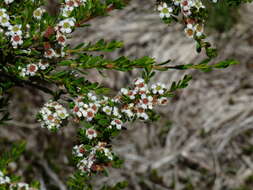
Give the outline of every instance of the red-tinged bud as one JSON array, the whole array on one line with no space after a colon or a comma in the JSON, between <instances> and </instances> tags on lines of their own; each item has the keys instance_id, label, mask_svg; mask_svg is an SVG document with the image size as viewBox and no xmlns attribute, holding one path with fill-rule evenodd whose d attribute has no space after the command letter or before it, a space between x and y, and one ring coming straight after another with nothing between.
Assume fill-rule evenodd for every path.
<instances>
[{"instance_id":1,"label":"red-tinged bud","mask_svg":"<svg viewBox=\"0 0 253 190\"><path fill-rule=\"evenodd\" d=\"M48 38L54 34L55 32L53 27L49 26L46 30L44 36L46 38Z\"/></svg>"}]
</instances>

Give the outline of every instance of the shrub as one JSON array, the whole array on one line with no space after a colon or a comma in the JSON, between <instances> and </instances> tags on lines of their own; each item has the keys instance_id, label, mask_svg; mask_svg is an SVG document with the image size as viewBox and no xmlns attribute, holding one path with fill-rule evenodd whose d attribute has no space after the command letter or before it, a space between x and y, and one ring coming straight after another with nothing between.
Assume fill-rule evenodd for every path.
<instances>
[{"instance_id":1,"label":"shrub","mask_svg":"<svg viewBox=\"0 0 253 190\"><path fill-rule=\"evenodd\" d=\"M187 75L181 80L170 85L161 83L149 84L156 71L195 69L208 71L214 68L225 68L238 62L231 60L225 60L217 63L209 64L211 60L217 56L217 50L207 41L204 32L204 25L208 15L208 11L201 0L167 0L157 1L157 9L163 22L167 24L174 22L182 23L185 27L185 34L196 42L197 53L205 50L207 57L199 63L171 66L169 60L163 63L158 63L152 58L147 56L133 60L123 56L112 60L100 55L94 55L93 52L111 52L123 46L123 42L99 40L94 42L81 43L72 48L68 42L76 28L89 26L86 23L99 16L106 16L111 10L124 8L128 2L123 0L70 0L60 1L60 9L56 16L49 14L45 8L46 2L39 0L5 0L0 2L0 96L1 125L10 119L10 113L6 108L9 100L8 91L17 86L25 88L32 87L50 95L51 99L47 101L38 113L37 118L42 127L55 133L71 121L79 124L78 133L79 144L73 147L73 154L78 170L69 181L69 189L78 189L91 188L89 184L84 183L89 177L99 173L106 173L106 167L118 167L122 162L118 156L112 152L111 139L117 136L122 130L126 129L126 125L137 120L150 121L158 120L158 116L154 110L156 106L165 106L176 90L187 87L191 77ZM115 97L104 96L108 89L97 83L93 83L84 77L83 72L89 69L96 69L102 74L104 70L114 70L125 72L135 69L140 69L140 77L134 80L130 86L121 89ZM3 190L7 188L18 189L30 189L26 184L12 182L11 178L5 176L6 171L0 172L0 186ZM103 187L103 189L118 189L126 187L126 183L122 182L113 187ZM247 1L226 0L228 4L235 6Z\"/></svg>"}]
</instances>

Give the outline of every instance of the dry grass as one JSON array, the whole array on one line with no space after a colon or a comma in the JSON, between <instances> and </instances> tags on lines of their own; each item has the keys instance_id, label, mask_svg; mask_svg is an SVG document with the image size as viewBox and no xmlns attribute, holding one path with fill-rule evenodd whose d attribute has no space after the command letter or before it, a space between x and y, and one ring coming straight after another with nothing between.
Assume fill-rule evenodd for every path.
<instances>
[{"instance_id":1,"label":"dry grass","mask_svg":"<svg viewBox=\"0 0 253 190\"><path fill-rule=\"evenodd\" d=\"M124 169L113 169L109 178L101 177L94 179L98 185L106 182L111 183L125 179L129 181L129 190L234 190L253 190L252 178L253 174L253 135L252 131L253 125L253 78L251 61L253 57L253 21L252 13L253 4L241 8L242 21L236 25L226 34L213 34L212 40L221 51L219 59L232 58L238 59L242 64L220 71L214 71L207 73L196 71L189 71L194 78L189 87L182 91L178 92L177 96L171 100L169 106L161 109L162 119L154 124L137 123L133 126L128 126L129 130L124 133L118 138L114 140L115 151L125 159ZM125 10L112 12L112 17L94 20L91 27L75 33L75 40L71 43L77 43L81 40L90 41L100 38L123 40L126 45L123 50L113 53L112 57L119 55L125 55L133 57L138 57L148 55L154 57L159 61L164 61L172 58L172 64L179 64L194 63L201 59L201 55L197 55L194 50L194 43L183 35L182 27L178 25L168 27L161 23L157 15L152 11L153 7L151 0L144 4L142 0L135 0ZM55 164L64 164L61 169L48 170L48 166L43 160L35 167L41 182L48 184L60 180L64 181L66 174L73 169L67 167L66 152L70 152L73 141L71 137L74 133L73 127L65 130L59 135L49 134L37 127L33 120L25 119L36 111L44 98L35 94L36 100L24 100L32 103L34 109L24 112L26 117L20 116L16 106L19 102L13 102L17 120L12 123L12 129L8 128L1 129L0 136L11 140L28 138L28 149L33 152L39 149L44 151L37 157L44 158L49 158L48 151L52 145L61 147L64 151L59 150L59 154L54 153L49 167ZM129 83L137 75L137 71L129 73L108 72L108 78L103 78L98 75L90 75L91 80L100 81L116 90ZM164 73L159 73L154 80L169 83L182 78L185 72L172 71ZM55 178L56 173L61 177ZM44 179L45 175L49 179Z\"/></svg>"}]
</instances>

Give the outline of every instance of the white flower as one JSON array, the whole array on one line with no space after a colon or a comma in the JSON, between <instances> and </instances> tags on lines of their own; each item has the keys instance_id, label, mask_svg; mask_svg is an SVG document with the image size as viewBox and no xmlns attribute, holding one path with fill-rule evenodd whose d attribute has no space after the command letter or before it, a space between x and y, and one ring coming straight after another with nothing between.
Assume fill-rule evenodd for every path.
<instances>
[{"instance_id":1,"label":"white flower","mask_svg":"<svg viewBox=\"0 0 253 190\"><path fill-rule=\"evenodd\" d=\"M143 84L145 82L143 78L137 78L134 82L134 83L137 87L139 84Z\"/></svg>"},{"instance_id":2,"label":"white flower","mask_svg":"<svg viewBox=\"0 0 253 190\"><path fill-rule=\"evenodd\" d=\"M50 48L48 49L44 52L44 55L45 57L50 59L54 57L58 57L58 56L54 50L55 49Z\"/></svg>"},{"instance_id":3,"label":"white flower","mask_svg":"<svg viewBox=\"0 0 253 190\"><path fill-rule=\"evenodd\" d=\"M121 112L126 114L129 119L132 119L134 116L134 114L132 110L134 108L134 104L132 103L131 103L127 105L128 106L123 108L122 107Z\"/></svg>"},{"instance_id":4,"label":"white flower","mask_svg":"<svg viewBox=\"0 0 253 190\"><path fill-rule=\"evenodd\" d=\"M122 112L126 114L129 119L131 119L134 115L134 113L129 109L122 109Z\"/></svg>"},{"instance_id":5,"label":"white flower","mask_svg":"<svg viewBox=\"0 0 253 190\"><path fill-rule=\"evenodd\" d=\"M73 113L74 113L80 118L81 118L83 114L82 113L79 107L76 105L73 109Z\"/></svg>"},{"instance_id":6,"label":"white flower","mask_svg":"<svg viewBox=\"0 0 253 190\"><path fill-rule=\"evenodd\" d=\"M59 44L62 44L60 45L65 46L66 40L66 36L65 36L58 32L56 38Z\"/></svg>"},{"instance_id":7,"label":"white flower","mask_svg":"<svg viewBox=\"0 0 253 190\"><path fill-rule=\"evenodd\" d=\"M102 108L103 112L104 112L108 115L111 115L112 113L112 107L106 106L104 108L103 106L103 110Z\"/></svg>"},{"instance_id":8,"label":"white flower","mask_svg":"<svg viewBox=\"0 0 253 190\"><path fill-rule=\"evenodd\" d=\"M107 148L103 148L104 153L106 157L110 160L113 160L113 156L109 149Z\"/></svg>"},{"instance_id":9,"label":"white flower","mask_svg":"<svg viewBox=\"0 0 253 190\"><path fill-rule=\"evenodd\" d=\"M63 120L67 118L68 116L67 110L65 109L59 109L61 110L57 110L57 116L61 119Z\"/></svg>"},{"instance_id":10,"label":"white flower","mask_svg":"<svg viewBox=\"0 0 253 190\"><path fill-rule=\"evenodd\" d=\"M135 90L139 92L146 92L147 90L147 84L146 86L145 82L143 78L140 78L136 79L134 84L135 86Z\"/></svg>"},{"instance_id":11,"label":"white flower","mask_svg":"<svg viewBox=\"0 0 253 190\"><path fill-rule=\"evenodd\" d=\"M174 0L174 5L179 6L181 1L182 0Z\"/></svg>"},{"instance_id":12,"label":"white flower","mask_svg":"<svg viewBox=\"0 0 253 190\"><path fill-rule=\"evenodd\" d=\"M137 90L129 90L127 96L129 96L130 99L133 100L137 97L134 96L136 96L137 92Z\"/></svg>"},{"instance_id":13,"label":"white flower","mask_svg":"<svg viewBox=\"0 0 253 190\"><path fill-rule=\"evenodd\" d=\"M84 145L77 145L73 147L73 154L77 157L83 157L83 155L85 151L84 147L82 146Z\"/></svg>"},{"instance_id":14,"label":"white flower","mask_svg":"<svg viewBox=\"0 0 253 190\"><path fill-rule=\"evenodd\" d=\"M185 31L186 35L190 38L193 38L194 36L195 30L192 24L187 24L187 28L186 26Z\"/></svg>"},{"instance_id":15,"label":"white flower","mask_svg":"<svg viewBox=\"0 0 253 190\"><path fill-rule=\"evenodd\" d=\"M18 45L22 45L23 43L22 36L18 35L13 35L11 38L12 46L15 48L17 48Z\"/></svg>"},{"instance_id":16,"label":"white flower","mask_svg":"<svg viewBox=\"0 0 253 190\"><path fill-rule=\"evenodd\" d=\"M86 112L86 117L87 121L90 121L94 118L95 114L93 109L89 108Z\"/></svg>"},{"instance_id":17,"label":"white flower","mask_svg":"<svg viewBox=\"0 0 253 190\"><path fill-rule=\"evenodd\" d=\"M152 100L153 102L153 97L152 96L148 96L144 94L142 94L141 97L140 105L139 103L138 106L144 109L152 109L153 108L153 104Z\"/></svg>"},{"instance_id":18,"label":"white flower","mask_svg":"<svg viewBox=\"0 0 253 190\"><path fill-rule=\"evenodd\" d=\"M86 134L89 139L92 139L97 137L97 133L96 130L95 130L91 128L90 128L86 130Z\"/></svg>"},{"instance_id":19,"label":"white flower","mask_svg":"<svg viewBox=\"0 0 253 190\"><path fill-rule=\"evenodd\" d=\"M35 64L29 64L28 66L27 64L26 71L26 75L30 76L34 76L38 70L38 66Z\"/></svg>"},{"instance_id":20,"label":"white flower","mask_svg":"<svg viewBox=\"0 0 253 190\"><path fill-rule=\"evenodd\" d=\"M4 27L9 27L10 25L9 19L10 19L8 15L4 15L0 17L0 25Z\"/></svg>"},{"instance_id":21,"label":"white flower","mask_svg":"<svg viewBox=\"0 0 253 190\"><path fill-rule=\"evenodd\" d=\"M87 0L65 0L65 3L66 7L72 7L70 8L78 7L87 2L85 1Z\"/></svg>"},{"instance_id":22,"label":"white flower","mask_svg":"<svg viewBox=\"0 0 253 190\"><path fill-rule=\"evenodd\" d=\"M77 168L78 166L79 170L83 171L87 172L85 171L90 171L90 169L92 166L95 160L93 157L88 157L83 159L78 163Z\"/></svg>"},{"instance_id":23,"label":"white flower","mask_svg":"<svg viewBox=\"0 0 253 190\"><path fill-rule=\"evenodd\" d=\"M116 126L116 127L119 131L122 127L123 122L122 121L118 119L114 119L111 123L112 126Z\"/></svg>"},{"instance_id":24,"label":"white flower","mask_svg":"<svg viewBox=\"0 0 253 190\"><path fill-rule=\"evenodd\" d=\"M22 30L21 29L22 25L10 25L8 28L9 32L8 30L7 35L13 36L14 35L20 35L18 36L22 35Z\"/></svg>"},{"instance_id":25,"label":"white flower","mask_svg":"<svg viewBox=\"0 0 253 190\"><path fill-rule=\"evenodd\" d=\"M12 3L14 0L4 0L5 3L8 4Z\"/></svg>"},{"instance_id":26,"label":"white flower","mask_svg":"<svg viewBox=\"0 0 253 190\"><path fill-rule=\"evenodd\" d=\"M156 94L160 94L160 95L164 93L165 92L164 88L165 90L165 85L160 83L156 83L158 84L153 84L151 87L153 93Z\"/></svg>"},{"instance_id":27,"label":"white flower","mask_svg":"<svg viewBox=\"0 0 253 190\"><path fill-rule=\"evenodd\" d=\"M187 10L194 6L194 4L195 0L194 2L191 0L182 0L181 3L181 7L185 10Z\"/></svg>"},{"instance_id":28,"label":"white flower","mask_svg":"<svg viewBox=\"0 0 253 190\"><path fill-rule=\"evenodd\" d=\"M171 7L167 7L169 6L165 3L163 3L163 4L158 6L158 10L160 11L160 17L163 18L167 18L171 17L172 12L173 14L173 9Z\"/></svg>"},{"instance_id":29,"label":"white flower","mask_svg":"<svg viewBox=\"0 0 253 190\"><path fill-rule=\"evenodd\" d=\"M75 18L71 17L73 18L68 18L63 20L59 22L60 31L63 33L67 33L67 34L72 32L72 27L76 26L75 25L75 21L76 22Z\"/></svg>"},{"instance_id":30,"label":"white flower","mask_svg":"<svg viewBox=\"0 0 253 190\"><path fill-rule=\"evenodd\" d=\"M99 107L100 107L100 104L96 103L90 103L89 106L94 112L95 114L97 112Z\"/></svg>"},{"instance_id":31,"label":"white flower","mask_svg":"<svg viewBox=\"0 0 253 190\"><path fill-rule=\"evenodd\" d=\"M90 100L95 101L97 100L97 97L93 94L89 92L88 94L87 94Z\"/></svg>"},{"instance_id":32,"label":"white flower","mask_svg":"<svg viewBox=\"0 0 253 190\"><path fill-rule=\"evenodd\" d=\"M7 12L6 9L2 8L0 8L0 17L2 17L7 15L6 12Z\"/></svg>"},{"instance_id":33,"label":"white flower","mask_svg":"<svg viewBox=\"0 0 253 190\"><path fill-rule=\"evenodd\" d=\"M121 88L120 92L124 95L127 95L129 90L125 88Z\"/></svg>"},{"instance_id":34,"label":"white flower","mask_svg":"<svg viewBox=\"0 0 253 190\"><path fill-rule=\"evenodd\" d=\"M40 7L38 8L35 10L34 9L33 16L33 17L39 20L41 19L43 14L46 10L43 8Z\"/></svg>"},{"instance_id":35,"label":"white flower","mask_svg":"<svg viewBox=\"0 0 253 190\"><path fill-rule=\"evenodd\" d=\"M69 6L65 7L61 9L62 15L64 17L69 17L72 12L74 9L74 7L70 7Z\"/></svg>"},{"instance_id":36,"label":"white flower","mask_svg":"<svg viewBox=\"0 0 253 190\"><path fill-rule=\"evenodd\" d=\"M137 117L145 120L148 120L149 117L148 116L145 112L137 112Z\"/></svg>"},{"instance_id":37,"label":"white flower","mask_svg":"<svg viewBox=\"0 0 253 190\"><path fill-rule=\"evenodd\" d=\"M3 184L11 183L10 182L10 178L8 176L4 176L4 175L0 170L0 185Z\"/></svg>"},{"instance_id":38,"label":"white flower","mask_svg":"<svg viewBox=\"0 0 253 190\"><path fill-rule=\"evenodd\" d=\"M113 107L113 115L119 118L121 117L120 112L119 114L119 109L117 107Z\"/></svg>"}]
</instances>

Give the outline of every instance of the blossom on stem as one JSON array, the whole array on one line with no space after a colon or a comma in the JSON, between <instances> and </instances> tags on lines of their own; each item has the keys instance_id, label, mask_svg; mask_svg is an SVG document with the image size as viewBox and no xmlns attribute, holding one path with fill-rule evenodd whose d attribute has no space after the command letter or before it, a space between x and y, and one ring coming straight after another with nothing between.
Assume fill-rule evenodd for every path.
<instances>
[{"instance_id":1,"label":"blossom on stem","mask_svg":"<svg viewBox=\"0 0 253 190\"><path fill-rule=\"evenodd\" d=\"M167 3L162 3L164 4L160 4L158 7L158 11L160 11L160 17L163 18L167 18L171 17L172 13L173 13L173 9L170 7L168 7Z\"/></svg>"},{"instance_id":2,"label":"blossom on stem","mask_svg":"<svg viewBox=\"0 0 253 190\"><path fill-rule=\"evenodd\" d=\"M39 20L41 19L43 15L46 11L44 8L39 7L38 9L37 7L37 9L33 11L33 17Z\"/></svg>"},{"instance_id":3,"label":"blossom on stem","mask_svg":"<svg viewBox=\"0 0 253 190\"><path fill-rule=\"evenodd\" d=\"M50 102L46 103L40 111L39 113L40 115L41 126L42 128L46 128L50 130L59 129L64 120L68 118L67 117L70 115L67 113L67 111L62 105L55 101L48 101Z\"/></svg>"}]
</instances>

